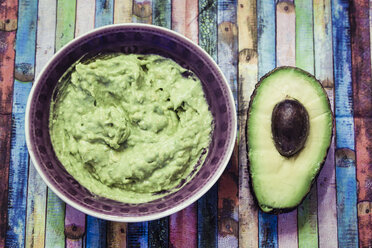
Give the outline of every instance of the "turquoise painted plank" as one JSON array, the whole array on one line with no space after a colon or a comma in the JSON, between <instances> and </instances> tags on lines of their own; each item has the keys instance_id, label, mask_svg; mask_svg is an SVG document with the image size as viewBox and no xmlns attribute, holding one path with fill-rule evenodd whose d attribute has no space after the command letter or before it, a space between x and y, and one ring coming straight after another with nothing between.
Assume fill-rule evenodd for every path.
<instances>
[{"instance_id":1,"label":"turquoise painted plank","mask_svg":"<svg viewBox=\"0 0 372 248\"><path fill-rule=\"evenodd\" d=\"M152 2L152 6L153 12L152 22L153 24L171 29L171 15L172 11L171 0L157 0Z\"/></svg>"},{"instance_id":2,"label":"turquoise painted plank","mask_svg":"<svg viewBox=\"0 0 372 248\"><path fill-rule=\"evenodd\" d=\"M169 243L169 217L165 217L160 219L148 222L148 243L149 247L158 247L167 248ZM152 2L153 15L152 22L155 25L161 26L167 28L171 28L171 0L158 0Z\"/></svg>"},{"instance_id":3,"label":"turquoise painted plank","mask_svg":"<svg viewBox=\"0 0 372 248\"><path fill-rule=\"evenodd\" d=\"M138 222L136 223L128 223L128 227L127 244L128 247L139 247L143 248L148 247L148 222Z\"/></svg>"},{"instance_id":4,"label":"turquoise painted plank","mask_svg":"<svg viewBox=\"0 0 372 248\"><path fill-rule=\"evenodd\" d=\"M26 210L27 188L28 166L28 152L25 139L25 127L24 125L27 100L32 84L31 82L22 82L19 80L26 81L33 80L34 70L36 33L37 13L37 0L29 1L20 0L19 3L17 38L16 37L15 75L12 114L12 129L9 172L8 205L8 226L6 234L6 239L5 243L7 247L23 247L25 244L25 230Z\"/></svg>"},{"instance_id":5,"label":"turquoise painted plank","mask_svg":"<svg viewBox=\"0 0 372 248\"><path fill-rule=\"evenodd\" d=\"M87 218L87 223L86 244L86 248L102 248L106 247L106 221L88 215Z\"/></svg>"},{"instance_id":6,"label":"turquoise painted plank","mask_svg":"<svg viewBox=\"0 0 372 248\"><path fill-rule=\"evenodd\" d=\"M45 240L45 247L65 247L64 227L64 223L65 203L55 194L48 188L47 203L47 211Z\"/></svg>"},{"instance_id":7,"label":"turquoise painted plank","mask_svg":"<svg viewBox=\"0 0 372 248\"><path fill-rule=\"evenodd\" d=\"M218 224L217 220L218 216L217 199L218 193L217 184L215 184L203 197L198 200L198 247L202 248L205 247L217 247ZM209 53L214 60L217 61L217 5L215 0L199 0L199 44L205 51Z\"/></svg>"},{"instance_id":8,"label":"turquoise painted plank","mask_svg":"<svg viewBox=\"0 0 372 248\"><path fill-rule=\"evenodd\" d=\"M113 23L114 3L114 1L112 0L96 0L95 26L96 28L99 27L111 24Z\"/></svg>"},{"instance_id":9,"label":"turquoise painted plank","mask_svg":"<svg viewBox=\"0 0 372 248\"><path fill-rule=\"evenodd\" d=\"M332 0L332 7L333 55L334 66L335 88L335 104L336 126L336 172L337 204L338 236L339 247L358 247L357 210L357 188L355 162L355 148L354 133L353 110L353 98L351 71L350 23L349 22L349 1L345 0Z\"/></svg>"},{"instance_id":10,"label":"turquoise painted plank","mask_svg":"<svg viewBox=\"0 0 372 248\"><path fill-rule=\"evenodd\" d=\"M275 23L275 18L276 6L274 0L266 0L264 1L257 1L257 16L258 42L257 46L258 52L258 77L260 78L276 67ZM259 247L278 247L278 231L277 227L278 223L278 219L276 215L263 213L260 209L258 218L259 222Z\"/></svg>"}]
</instances>

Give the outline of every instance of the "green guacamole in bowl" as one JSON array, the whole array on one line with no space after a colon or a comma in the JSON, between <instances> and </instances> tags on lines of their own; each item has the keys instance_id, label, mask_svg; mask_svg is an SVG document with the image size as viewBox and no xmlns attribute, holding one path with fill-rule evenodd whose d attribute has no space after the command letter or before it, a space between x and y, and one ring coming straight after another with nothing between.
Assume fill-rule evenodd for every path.
<instances>
[{"instance_id":1,"label":"green guacamole in bowl","mask_svg":"<svg viewBox=\"0 0 372 248\"><path fill-rule=\"evenodd\" d=\"M181 187L185 182L189 181L203 162L210 144L213 127L213 118L207 104L200 80L191 72L169 59L156 55L124 54L116 53L97 56L92 59L74 64L58 83L56 98L51 103L49 126L51 140L55 153L68 172L82 185L94 194L122 202L133 203L147 202L161 197Z\"/></svg>"}]
</instances>

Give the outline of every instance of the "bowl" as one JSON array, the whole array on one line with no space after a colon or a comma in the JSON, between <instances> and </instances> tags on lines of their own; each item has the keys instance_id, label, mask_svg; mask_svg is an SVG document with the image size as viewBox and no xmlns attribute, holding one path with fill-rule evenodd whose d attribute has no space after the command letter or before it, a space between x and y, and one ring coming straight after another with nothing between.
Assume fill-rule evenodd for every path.
<instances>
[{"instance_id":1,"label":"bowl","mask_svg":"<svg viewBox=\"0 0 372 248\"><path fill-rule=\"evenodd\" d=\"M43 69L37 78L30 93L27 104L25 122L26 140L31 159L41 177L52 191L65 202L75 208L87 214L95 217L113 221L134 222L153 220L172 214L188 206L204 195L216 182L223 172L229 160L235 143L237 126L235 106L232 93L221 70L209 55L197 45L183 36L170 30L156 26L140 24L121 24L106 26L92 31L73 40L56 53ZM137 204L130 204L116 201L95 195L79 184L67 171L55 155L49 133L49 115L51 99L53 99L53 92L59 79L69 67L82 57L108 52L116 52L146 54L157 54L172 59L182 66L194 72L201 80L206 99L214 119L214 127L210 146L205 161L194 177L179 190L154 201Z\"/></svg>"}]
</instances>

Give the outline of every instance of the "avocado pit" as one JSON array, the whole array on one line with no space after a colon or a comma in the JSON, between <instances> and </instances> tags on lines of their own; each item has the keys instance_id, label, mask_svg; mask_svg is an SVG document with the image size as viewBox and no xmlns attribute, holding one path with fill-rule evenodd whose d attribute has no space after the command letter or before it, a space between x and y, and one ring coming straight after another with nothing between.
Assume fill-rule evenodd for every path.
<instances>
[{"instance_id":1,"label":"avocado pit","mask_svg":"<svg viewBox=\"0 0 372 248\"><path fill-rule=\"evenodd\" d=\"M275 105L272 114L272 121L271 125L273 138L276 148L281 155L286 157L290 157L294 155L300 151L304 146L308 135L309 129L309 120L308 113L304 106L298 101L294 99L285 99Z\"/></svg>"}]
</instances>

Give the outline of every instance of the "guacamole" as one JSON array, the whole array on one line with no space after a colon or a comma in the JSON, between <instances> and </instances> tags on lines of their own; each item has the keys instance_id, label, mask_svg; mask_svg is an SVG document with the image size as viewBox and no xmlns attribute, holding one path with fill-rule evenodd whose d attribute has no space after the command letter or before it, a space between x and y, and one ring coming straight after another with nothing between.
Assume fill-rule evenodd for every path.
<instances>
[{"instance_id":1,"label":"guacamole","mask_svg":"<svg viewBox=\"0 0 372 248\"><path fill-rule=\"evenodd\" d=\"M58 83L57 94L51 104L50 115L50 135L55 153L68 172L82 185L94 194L127 203L137 203L150 201L172 192L187 182L204 161L210 143L213 126L213 119L204 95L200 80L191 72L183 68L172 60L156 55L123 54L117 53L102 55L73 65Z\"/></svg>"}]
</instances>

